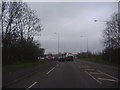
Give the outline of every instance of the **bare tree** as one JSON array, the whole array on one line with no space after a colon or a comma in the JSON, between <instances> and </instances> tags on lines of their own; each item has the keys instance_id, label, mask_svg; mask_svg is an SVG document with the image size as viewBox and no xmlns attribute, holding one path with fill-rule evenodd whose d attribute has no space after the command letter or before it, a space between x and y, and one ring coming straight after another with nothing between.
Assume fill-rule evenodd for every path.
<instances>
[{"instance_id":1,"label":"bare tree","mask_svg":"<svg viewBox=\"0 0 120 90\"><path fill-rule=\"evenodd\" d=\"M119 25L118 20L118 14L114 14L111 19L111 20L106 23L107 27L103 32L104 39L104 43L106 47L109 47L110 45L110 48L120 48L120 29L118 27L118 23Z\"/></svg>"},{"instance_id":2,"label":"bare tree","mask_svg":"<svg viewBox=\"0 0 120 90\"><path fill-rule=\"evenodd\" d=\"M18 52L22 54L17 56L16 57L20 56L18 57L24 57L29 55L27 54L29 54L33 51L37 52L35 53L39 52L35 50L39 50L39 48L34 41L33 42L34 36L41 34L39 32L42 30L41 27L40 19L36 16L34 11L29 8L26 3L20 2L2 2L2 6L1 21L2 36L3 50L3 59L7 60L7 61L11 59L13 59L13 58L17 52ZM30 50L24 50L26 49L30 47L31 47L32 51ZM25 52L25 54L23 54L21 53ZM37 53L36 55L38 55ZM34 56L35 58L35 55Z\"/></svg>"},{"instance_id":3,"label":"bare tree","mask_svg":"<svg viewBox=\"0 0 120 90\"><path fill-rule=\"evenodd\" d=\"M119 55L120 51L119 53L120 49L120 36L119 21L119 17L118 19L119 14L117 12L116 14L112 14L114 15L110 18L112 19L106 23L106 27L107 26L105 30L103 32L104 41L105 49L103 51L104 57L110 61L111 61L115 62L119 60Z\"/></svg>"}]
</instances>

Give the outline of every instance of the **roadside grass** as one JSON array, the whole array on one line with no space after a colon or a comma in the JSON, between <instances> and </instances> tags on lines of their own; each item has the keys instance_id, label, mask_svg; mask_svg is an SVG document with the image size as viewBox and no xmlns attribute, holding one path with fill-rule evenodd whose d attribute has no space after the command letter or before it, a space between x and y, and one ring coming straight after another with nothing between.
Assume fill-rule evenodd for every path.
<instances>
[{"instance_id":1,"label":"roadside grass","mask_svg":"<svg viewBox=\"0 0 120 90\"><path fill-rule=\"evenodd\" d=\"M18 64L9 65L5 66L2 67L2 73L5 74L19 70L25 68L33 66L35 66L49 62L46 60L39 60L41 61L34 62L30 62Z\"/></svg>"},{"instance_id":2,"label":"roadside grass","mask_svg":"<svg viewBox=\"0 0 120 90\"><path fill-rule=\"evenodd\" d=\"M117 64L110 62L99 59L91 58L79 58L80 60L93 62L97 63L102 64L110 65L116 67L120 67L120 64Z\"/></svg>"}]
</instances>

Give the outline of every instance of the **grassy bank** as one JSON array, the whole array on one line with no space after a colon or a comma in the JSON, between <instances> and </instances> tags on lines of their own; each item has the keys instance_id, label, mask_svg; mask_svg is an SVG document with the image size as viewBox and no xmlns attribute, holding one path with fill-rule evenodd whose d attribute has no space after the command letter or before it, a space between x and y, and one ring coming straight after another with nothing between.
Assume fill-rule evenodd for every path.
<instances>
[{"instance_id":1,"label":"grassy bank","mask_svg":"<svg viewBox=\"0 0 120 90\"><path fill-rule=\"evenodd\" d=\"M117 64L110 62L99 59L91 58L79 58L80 60L93 62L101 64L112 65L110 66L120 67L120 64L115 63Z\"/></svg>"},{"instance_id":2,"label":"grassy bank","mask_svg":"<svg viewBox=\"0 0 120 90\"><path fill-rule=\"evenodd\" d=\"M8 74L6 73L12 72L25 68L38 65L43 64L49 62L45 60L39 60L41 61L34 62L30 62L18 64L9 65L5 66L2 67L2 73L4 74Z\"/></svg>"}]
</instances>

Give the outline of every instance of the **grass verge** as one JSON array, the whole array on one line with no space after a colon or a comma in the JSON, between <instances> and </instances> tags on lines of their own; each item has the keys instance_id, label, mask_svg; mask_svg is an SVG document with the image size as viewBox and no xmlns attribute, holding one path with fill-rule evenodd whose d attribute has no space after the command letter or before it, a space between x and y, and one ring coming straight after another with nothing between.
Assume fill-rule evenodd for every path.
<instances>
[{"instance_id":1,"label":"grass verge","mask_svg":"<svg viewBox=\"0 0 120 90\"><path fill-rule=\"evenodd\" d=\"M45 60L41 60L37 62L30 62L18 64L9 65L5 66L2 67L2 71L3 75L8 73L11 72L12 72L25 68L38 65L43 64L49 62Z\"/></svg>"},{"instance_id":2,"label":"grass verge","mask_svg":"<svg viewBox=\"0 0 120 90\"><path fill-rule=\"evenodd\" d=\"M93 62L101 64L104 64L116 67L120 67L120 64L117 64L110 62L99 59L91 58L79 58L80 60Z\"/></svg>"}]
</instances>

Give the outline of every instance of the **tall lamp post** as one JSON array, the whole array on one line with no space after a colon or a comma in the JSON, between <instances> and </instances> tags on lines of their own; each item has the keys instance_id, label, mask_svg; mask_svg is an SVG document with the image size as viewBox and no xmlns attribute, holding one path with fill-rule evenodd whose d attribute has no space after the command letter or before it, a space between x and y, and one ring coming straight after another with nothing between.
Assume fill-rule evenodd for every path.
<instances>
[{"instance_id":1,"label":"tall lamp post","mask_svg":"<svg viewBox=\"0 0 120 90\"><path fill-rule=\"evenodd\" d=\"M88 52L88 37L86 36L79 36L82 37L86 37L87 41L87 47L86 45L87 49L87 54Z\"/></svg>"},{"instance_id":2,"label":"tall lamp post","mask_svg":"<svg viewBox=\"0 0 120 90\"><path fill-rule=\"evenodd\" d=\"M55 33L57 32L53 33L58 35L58 56L59 54L59 41L60 37L59 33Z\"/></svg>"},{"instance_id":3,"label":"tall lamp post","mask_svg":"<svg viewBox=\"0 0 120 90\"><path fill-rule=\"evenodd\" d=\"M111 38L109 37L110 40L109 46L110 50L109 50L109 60L111 62ZM94 22L103 22L107 24L108 23L108 21L102 21L102 20L94 20ZM109 29L109 28L108 29ZM109 30L108 30L109 31Z\"/></svg>"}]
</instances>

